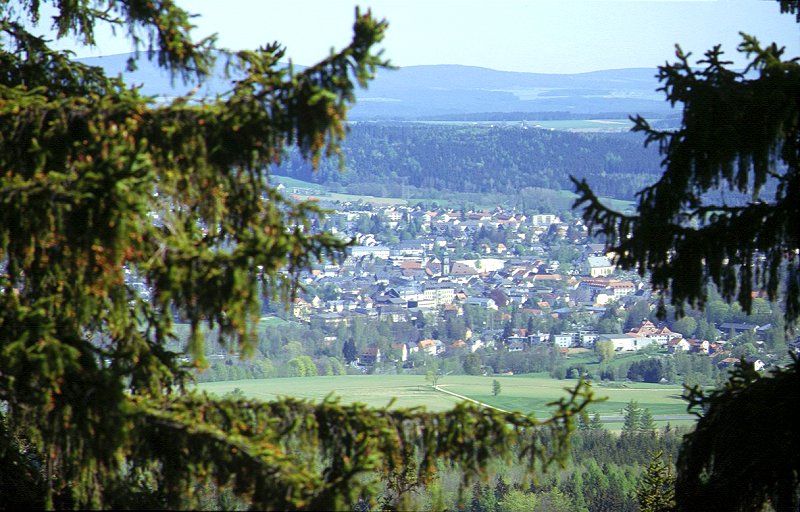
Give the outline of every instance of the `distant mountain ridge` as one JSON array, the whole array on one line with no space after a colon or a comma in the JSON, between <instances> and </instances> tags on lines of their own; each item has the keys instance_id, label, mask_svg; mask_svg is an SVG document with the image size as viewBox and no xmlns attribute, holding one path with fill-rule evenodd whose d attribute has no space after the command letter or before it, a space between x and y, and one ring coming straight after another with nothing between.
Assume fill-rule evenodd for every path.
<instances>
[{"instance_id":1,"label":"distant mountain ridge","mask_svg":"<svg viewBox=\"0 0 800 512\"><path fill-rule=\"evenodd\" d=\"M353 110L353 117L432 119L436 118L455 119L477 113L518 113L523 119L525 114L557 112L570 116L604 113L625 117L630 114L641 113L659 117L670 114L671 109L656 90L658 84L654 69L635 68L575 74L548 74L498 71L484 68L450 65L414 66L381 72L368 89L359 93L359 102Z\"/></svg>"},{"instance_id":2,"label":"distant mountain ridge","mask_svg":"<svg viewBox=\"0 0 800 512\"><path fill-rule=\"evenodd\" d=\"M501 114L508 119L568 118L600 116L608 118L639 114L657 118L667 116L673 111L657 90L656 69L642 68L617 69L575 74L551 74L499 71L486 68L455 65L426 65L379 71L375 80L370 83L368 89L357 91L357 102L350 114L351 120L470 120L491 114L495 116ZM165 97L176 96L188 92L192 87L171 80L167 74L143 57L137 61L138 69L132 72L125 70L131 53L81 59L86 64L103 67L109 75L122 74L128 83L140 85L142 94ZM221 71L200 89L199 94L212 95L225 92L229 87L228 81L221 79Z\"/></svg>"}]
</instances>

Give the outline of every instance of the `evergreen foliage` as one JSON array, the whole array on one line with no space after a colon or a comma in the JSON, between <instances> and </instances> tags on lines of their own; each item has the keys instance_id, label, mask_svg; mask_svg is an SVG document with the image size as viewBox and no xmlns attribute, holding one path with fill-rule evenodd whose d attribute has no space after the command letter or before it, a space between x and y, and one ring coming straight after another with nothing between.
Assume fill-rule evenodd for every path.
<instances>
[{"instance_id":1,"label":"evergreen foliage","mask_svg":"<svg viewBox=\"0 0 800 512\"><path fill-rule=\"evenodd\" d=\"M641 275L648 273L654 289L665 292L681 317L686 303L702 308L706 304L708 283L713 283L726 301L736 300L746 313L751 311L754 289L764 289L771 300L777 300L783 275L786 322L791 325L800 313L800 231L797 224L800 214L800 94L800 61L783 58L784 50L775 44L765 46L746 34L739 50L752 58L747 70L740 72L729 69L719 46L709 50L696 68L678 46L676 63L658 68L668 102L683 105L682 127L675 131L657 131L642 117L636 117L634 130L646 134L646 144L656 143L663 157L663 174L657 182L640 190L636 215L619 214L603 205L585 181L572 178L580 196L575 205L583 208L583 218L594 232L605 237L608 249L615 253L615 263L624 269L637 269ZM660 317L665 313L664 293L659 304Z\"/></svg>"},{"instance_id":2,"label":"evergreen foliage","mask_svg":"<svg viewBox=\"0 0 800 512\"><path fill-rule=\"evenodd\" d=\"M663 452L655 452L637 488L637 497L641 512L671 512L675 508L674 493L675 478L668 464L663 463Z\"/></svg>"},{"instance_id":3,"label":"evergreen foliage","mask_svg":"<svg viewBox=\"0 0 800 512\"><path fill-rule=\"evenodd\" d=\"M642 413L643 411L636 401L632 400L626 405L623 411L623 425L622 434L630 434L637 433L640 429Z\"/></svg>"},{"instance_id":4,"label":"evergreen foliage","mask_svg":"<svg viewBox=\"0 0 800 512\"><path fill-rule=\"evenodd\" d=\"M354 342L352 339L348 339L344 344L342 350L345 361L349 363L356 360L357 356L357 350Z\"/></svg>"},{"instance_id":5,"label":"evergreen foliage","mask_svg":"<svg viewBox=\"0 0 800 512\"><path fill-rule=\"evenodd\" d=\"M767 375L761 375L743 360L723 387L706 394L696 386L689 395L690 408L700 416L694 432L686 437L682 445L677 462L676 501L682 510L710 508L718 510L759 510L764 503L770 502L775 510L796 510L800 497L800 433L796 419L797 404L800 399L800 374L797 370L797 356L788 368L776 368Z\"/></svg>"},{"instance_id":6,"label":"evergreen foliage","mask_svg":"<svg viewBox=\"0 0 800 512\"><path fill-rule=\"evenodd\" d=\"M526 481L514 464L498 468L498 475L486 483L473 485L470 498L463 507L453 507L478 512L497 512L508 508L515 504L522 506L527 503L527 510L600 511L640 511L640 495L644 493L652 497L651 502L657 504L668 503L670 494L674 491L674 470L671 462L677 454L683 432L666 430L655 433L638 433L622 436L605 431L582 431L574 433L569 465L557 472L550 472L537 478L531 483ZM658 489L646 486L648 467L654 466L654 453L663 454L660 464L662 475L668 477Z\"/></svg>"},{"instance_id":7,"label":"evergreen foliage","mask_svg":"<svg viewBox=\"0 0 800 512\"><path fill-rule=\"evenodd\" d=\"M659 160L657 152L642 146L640 135L627 133L578 133L540 129L521 129L518 123L503 126L414 123L368 122L354 124L342 149L346 159L345 171L341 173L335 165L323 163L317 173L294 153L275 170L276 174L342 188L351 193L378 196L428 198L432 196L442 197L443 192L486 194L521 194L543 196L547 191L542 189L567 190L571 187L570 173L583 177L603 176L602 180L592 180L600 195L632 200L636 191L654 181L658 174Z\"/></svg>"},{"instance_id":8,"label":"evergreen foliage","mask_svg":"<svg viewBox=\"0 0 800 512\"><path fill-rule=\"evenodd\" d=\"M687 305L702 309L707 305L710 290L715 288L726 302L736 302L745 313L757 312L754 291L763 290L771 301L782 300L786 328L791 329L800 317L800 83L800 59L784 57L784 49L773 43L765 47L755 38L744 34L739 49L751 59L745 71L730 70L719 45L706 53L696 67L678 46L676 62L658 68L668 102L683 105L682 124L676 131L658 131L641 117L635 118L635 130L645 134L647 143L656 143L663 158L663 174L657 182L639 191L637 212L632 215L618 213L602 205L585 180L573 179L580 196L575 206L583 206L583 218L594 233L602 234L619 267L649 274L652 287L660 293L658 316L665 318L667 298L681 318ZM796 359L785 369L778 368L763 377L743 361L721 388L706 395L695 384L688 394L689 406L700 415L695 431L686 436L677 463L676 504L681 510L761 510L767 503L777 510L796 510L800 499L800 465L797 445L798 364ZM792 13L800 23L800 2L779 1L781 11Z\"/></svg>"},{"instance_id":9,"label":"evergreen foliage","mask_svg":"<svg viewBox=\"0 0 800 512\"><path fill-rule=\"evenodd\" d=\"M653 434L656 430L656 426L654 418L652 414L648 408L643 408L640 418L640 423L639 428L640 432Z\"/></svg>"},{"instance_id":10,"label":"evergreen foliage","mask_svg":"<svg viewBox=\"0 0 800 512\"><path fill-rule=\"evenodd\" d=\"M614 343L610 340L598 340L595 344L595 350L599 357L601 362L609 362L613 357L615 353L614 348Z\"/></svg>"},{"instance_id":11,"label":"evergreen foliage","mask_svg":"<svg viewBox=\"0 0 800 512\"><path fill-rule=\"evenodd\" d=\"M595 413L589 423L589 429L592 430L603 430L604 428L603 424L600 417L599 413Z\"/></svg>"},{"instance_id":12,"label":"evergreen foliage","mask_svg":"<svg viewBox=\"0 0 800 512\"><path fill-rule=\"evenodd\" d=\"M348 242L313 227L324 213L314 203L290 201L268 185L268 170L291 145L315 166L325 157L340 155L347 111L357 86L365 86L377 69L388 64L372 49L382 38L387 24L357 10L352 43L301 73L280 64L285 51L278 43L235 54L215 49L214 40L192 41L190 15L169 1L54 2L56 38L74 37L91 46L97 25L110 24L177 79L202 84L215 57L226 61L232 77L230 92L218 98L181 97L161 104L96 68L80 64L28 30L39 21L43 1L0 3L0 339L0 482L14 493L4 504L28 508L192 508L209 505L210 496L221 503L243 502L256 509L339 509L376 501L376 479L413 466L423 483L436 472L438 459L462 467L466 480L480 473L492 457L508 457L517 442L530 469L564 455L569 431L589 392L583 385L559 405L554 418L542 424L524 416L460 407L446 413L370 410L329 401L315 405L289 398L266 404L234 397L214 399L187 390L193 369L206 366L201 324L218 333L220 345L247 357L256 347L255 325L262 308L261 297L286 301L295 296L297 272L317 262L340 258ZM175 320L189 323L188 363L166 346L175 339ZM147 284L149 297L139 296L130 278Z\"/></svg>"},{"instance_id":13,"label":"evergreen foliage","mask_svg":"<svg viewBox=\"0 0 800 512\"><path fill-rule=\"evenodd\" d=\"M636 361L631 364L628 370L627 377L634 381L653 383L658 383L664 376L664 370L662 362L658 359L653 358L640 361Z\"/></svg>"}]
</instances>

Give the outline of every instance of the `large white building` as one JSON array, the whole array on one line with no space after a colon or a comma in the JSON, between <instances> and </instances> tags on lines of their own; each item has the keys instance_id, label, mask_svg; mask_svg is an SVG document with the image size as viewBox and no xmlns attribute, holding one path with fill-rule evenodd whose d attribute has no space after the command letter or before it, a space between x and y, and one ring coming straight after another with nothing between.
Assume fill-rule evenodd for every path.
<instances>
[{"instance_id":1,"label":"large white building","mask_svg":"<svg viewBox=\"0 0 800 512\"><path fill-rule=\"evenodd\" d=\"M643 320L639 325L634 327L629 331L628 335L634 336L640 338L645 338L651 340L652 343L656 343L661 346L665 346L670 340L683 337L680 333L673 332L668 328L666 326L658 327L648 320Z\"/></svg>"},{"instance_id":2,"label":"large white building","mask_svg":"<svg viewBox=\"0 0 800 512\"><path fill-rule=\"evenodd\" d=\"M559 217L554 214L535 214L530 217L531 223L535 226L548 226L552 224L559 223L561 222Z\"/></svg>"},{"instance_id":3,"label":"large white building","mask_svg":"<svg viewBox=\"0 0 800 512\"><path fill-rule=\"evenodd\" d=\"M383 246L353 246L349 248L350 254L353 258L358 258L366 256L388 260L390 256L390 248Z\"/></svg>"},{"instance_id":4,"label":"large white building","mask_svg":"<svg viewBox=\"0 0 800 512\"><path fill-rule=\"evenodd\" d=\"M494 258L483 258L479 259L463 260L458 260L454 263L462 264L472 268L479 272L494 272L503 269L507 261L506 259Z\"/></svg>"},{"instance_id":5,"label":"large white building","mask_svg":"<svg viewBox=\"0 0 800 512\"><path fill-rule=\"evenodd\" d=\"M439 283L429 283L425 285L423 293L425 301L433 301L437 307L453 303L455 296L455 285L448 282L441 282Z\"/></svg>"},{"instance_id":6,"label":"large white building","mask_svg":"<svg viewBox=\"0 0 800 512\"><path fill-rule=\"evenodd\" d=\"M592 277L597 277L606 276L612 274L615 269L608 258L604 256L592 256L587 258L584 267L584 273Z\"/></svg>"},{"instance_id":7,"label":"large white building","mask_svg":"<svg viewBox=\"0 0 800 512\"><path fill-rule=\"evenodd\" d=\"M596 338L595 343L603 341L612 341L615 351L620 352L630 352L642 349L656 342L653 339L644 337L633 336L629 334L601 334Z\"/></svg>"}]
</instances>

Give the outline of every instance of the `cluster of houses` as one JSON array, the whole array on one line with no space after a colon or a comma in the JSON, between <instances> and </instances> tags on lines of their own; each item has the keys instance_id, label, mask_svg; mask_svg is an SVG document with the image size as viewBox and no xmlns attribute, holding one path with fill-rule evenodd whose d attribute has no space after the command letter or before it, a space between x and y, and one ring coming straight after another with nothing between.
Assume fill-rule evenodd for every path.
<instances>
[{"instance_id":1,"label":"cluster of houses","mask_svg":"<svg viewBox=\"0 0 800 512\"><path fill-rule=\"evenodd\" d=\"M331 283L341 291L336 301L322 301L317 297L298 298L293 310L298 318L330 324L346 323L357 316L396 321L413 320L423 315L461 315L467 306L492 310L510 304L531 315L562 319L580 311L598 319L609 305L623 308L641 299L649 300L649 287L638 276L618 273L602 244L593 244L581 219L564 222L555 214L526 215L499 209L492 212L458 212L450 210L426 210L418 207L390 206L364 211L350 205L336 205L345 232L359 241L340 265L330 265L304 276L308 284ZM417 351L439 356L450 350L477 350L501 342L510 351L520 351L538 343L549 343L564 349L579 347L592 348L597 341L610 341L617 352L635 351L655 344L670 351L725 357L725 343L688 338L644 320L640 325L623 334L607 334L589 330L577 330L556 334L528 333L521 329L503 338L489 328L445 345L441 340L426 340L393 346L404 359ZM374 233L353 232L352 228L363 215L379 216L390 230L400 230L406 222L416 222L421 229L420 237L391 244L379 243ZM450 257L484 228L503 229L508 239L526 247L526 255L511 254L508 247L512 243L481 244L479 258L457 259ZM566 271L550 254L553 241L573 247L577 256ZM753 324L719 326L723 336L731 330L758 329ZM373 347L362 359L369 362L380 358Z\"/></svg>"},{"instance_id":2,"label":"cluster of houses","mask_svg":"<svg viewBox=\"0 0 800 512\"><path fill-rule=\"evenodd\" d=\"M432 250L429 244L421 256L408 255L401 249L389 249L377 245L373 253L356 246L341 265L330 265L310 272L301 279L311 290L332 285L338 292L334 300L324 300L317 296L297 297L292 306L292 313L299 320L330 325L346 323L357 317L381 320L400 321L429 314L462 315L465 305L496 311L500 307L512 304L535 316L565 317L578 309L597 315L602 314L607 304L625 298L647 297L647 291L641 282L610 277L593 277L554 273L547 258L536 257L520 258L487 258L451 261L447 256L428 255Z\"/></svg>"},{"instance_id":3,"label":"cluster of houses","mask_svg":"<svg viewBox=\"0 0 800 512\"><path fill-rule=\"evenodd\" d=\"M593 348L597 342L611 342L614 352L634 352L653 345L672 354L679 352L700 354L710 356L721 356L718 364L722 367L738 364L739 359L732 357L726 347L726 342L710 342L706 340L685 337L681 334L671 331L667 326L657 326L645 318L641 323L623 334L601 334L593 330L565 332L559 334L527 333L525 329L518 329L510 336L501 341L509 352L521 352L535 345L548 344L559 348L566 352L571 348ZM390 346L404 363L412 353L422 353L432 356L440 356L449 352L464 351L474 352L482 348L494 348L498 340L491 338L485 341L479 337L468 336L468 340L457 340L449 344L433 339L425 339L418 342L402 343L395 343ZM362 366L370 366L381 362L383 357L379 348L371 344L359 357L356 364ZM747 361L753 364L756 371L764 370L765 363L758 355L746 356ZM746 328L756 328L749 324L738 324Z\"/></svg>"},{"instance_id":4,"label":"cluster of houses","mask_svg":"<svg viewBox=\"0 0 800 512\"><path fill-rule=\"evenodd\" d=\"M465 306L494 311L509 305L534 317L566 318L577 312L598 319L610 304L621 308L650 296L648 286L636 275L619 275L603 245L592 243L581 219L564 222L555 214L524 214L514 211L458 211L394 205L382 207L335 203L322 206L335 211L329 215L328 229L358 241L339 264L330 263L304 272L299 279L309 290L332 289L336 292L325 299L313 294L297 297L291 307L291 314L298 320L333 327L352 322L355 318L414 322L429 315L463 315ZM446 346L441 340L425 339L393 347L403 360L416 351L438 356L451 349L477 350L502 341L509 351L519 351L539 343L551 343L559 348L592 347L598 341L610 341L618 352L635 351L656 344L669 350L713 354L722 348L705 340L686 339L665 327L646 322L624 334L607 334L589 330L576 330L553 335L516 330L502 340L493 326ZM409 223L415 223L417 238L381 243L375 230L362 230L366 225L397 233ZM503 232L503 241L489 242L482 236L477 257L457 258L468 244L475 248L475 239L488 229ZM553 246L571 248L575 256L566 269L561 261L551 257ZM375 347L371 347L358 358L365 364L380 362L383 354ZM508 250L513 243L517 251Z\"/></svg>"}]
</instances>

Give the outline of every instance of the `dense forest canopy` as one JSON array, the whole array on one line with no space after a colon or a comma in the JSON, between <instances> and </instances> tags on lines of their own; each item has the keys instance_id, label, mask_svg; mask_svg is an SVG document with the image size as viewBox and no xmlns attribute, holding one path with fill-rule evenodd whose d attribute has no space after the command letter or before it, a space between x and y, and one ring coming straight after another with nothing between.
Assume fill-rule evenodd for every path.
<instances>
[{"instance_id":1,"label":"dense forest canopy","mask_svg":"<svg viewBox=\"0 0 800 512\"><path fill-rule=\"evenodd\" d=\"M351 187L402 183L408 187L437 191L510 194L525 187L536 187L560 190L571 189L570 175L586 177L602 196L633 200L635 192L654 181L660 173L660 158L655 148L645 148L639 135L628 133L579 133L536 128L533 123L475 124L359 122L350 125L348 136L341 149L347 160L344 173L334 163L323 163L317 173L296 154L274 170L275 174L326 184L340 184Z\"/></svg>"}]
</instances>

